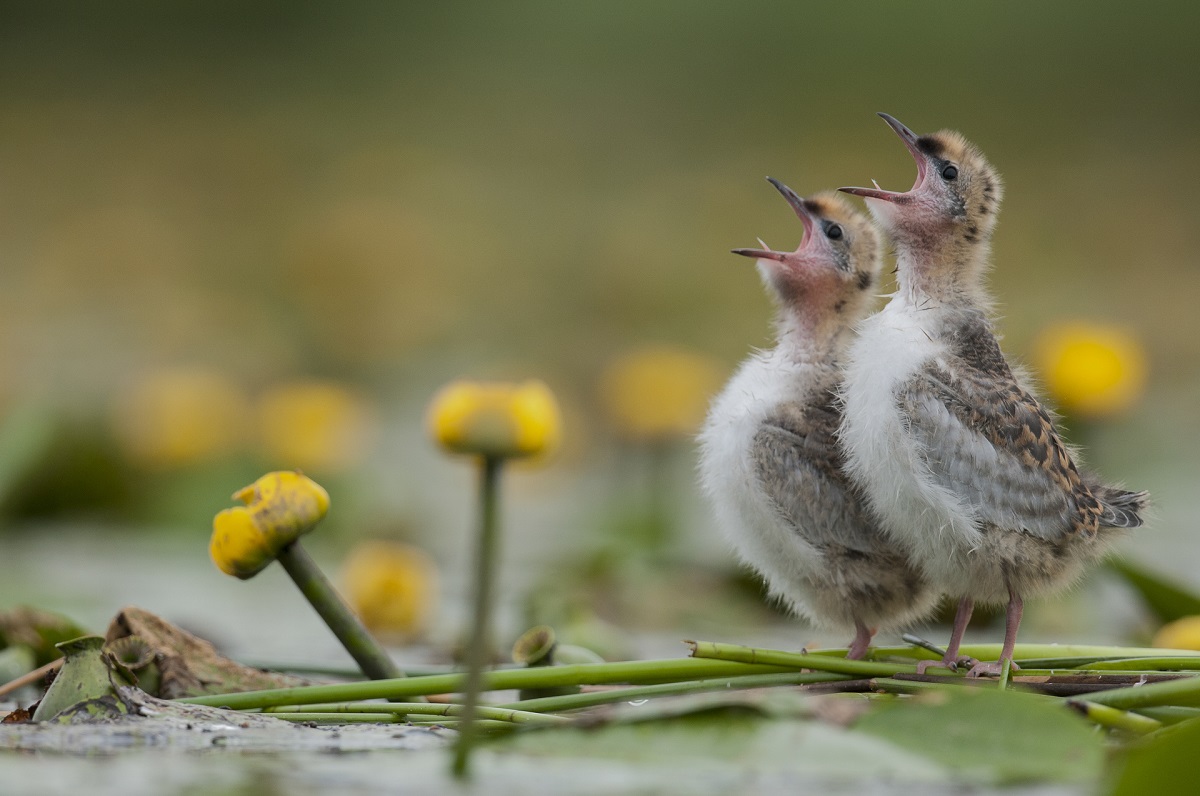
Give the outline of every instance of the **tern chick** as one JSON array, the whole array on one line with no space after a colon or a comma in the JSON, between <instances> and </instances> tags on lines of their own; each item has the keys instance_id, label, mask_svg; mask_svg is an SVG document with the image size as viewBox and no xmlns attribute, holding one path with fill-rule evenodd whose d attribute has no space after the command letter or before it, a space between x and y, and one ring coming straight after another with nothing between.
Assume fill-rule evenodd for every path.
<instances>
[{"instance_id":1,"label":"tern chick","mask_svg":"<svg viewBox=\"0 0 1200 796\"><path fill-rule=\"evenodd\" d=\"M910 552L935 587L960 601L948 651L940 665L953 666L975 602L1007 603L1006 635L1000 660L973 666L971 675L996 674L1012 655L1025 597L1063 589L1107 549L1119 529L1141 526L1147 494L1105 485L1077 468L1074 451L1064 442L1052 418L1001 351L993 329L991 303L984 284L990 240L1002 194L1001 180L979 150L954 131L918 136L894 118L881 114L917 160L918 176L912 189L902 193L873 188L840 189L866 198L870 211L894 244L897 257L897 291L883 310L864 322L849 354L843 391L844 417L840 434L851 478L865 493L887 532Z\"/></svg>"},{"instance_id":2,"label":"tern chick","mask_svg":"<svg viewBox=\"0 0 1200 796\"><path fill-rule=\"evenodd\" d=\"M835 435L841 418L835 395L841 376L841 361L855 325L869 311L880 263L878 237L869 220L831 192L804 199L778 181L770 179L803 223L804 235L796 251L784 253L764 249L736 249L734 253L756 258L760 276L778 302L778 344L747 359L713 403L701 436L701 479L725 534L742 559L765 578L771 594L817 625L856 632L847 657L862 658L876 629L902 625L929 613L937 596L902 549L881 533L861 496L846 477Z\"/></svg>"}]
</instances>

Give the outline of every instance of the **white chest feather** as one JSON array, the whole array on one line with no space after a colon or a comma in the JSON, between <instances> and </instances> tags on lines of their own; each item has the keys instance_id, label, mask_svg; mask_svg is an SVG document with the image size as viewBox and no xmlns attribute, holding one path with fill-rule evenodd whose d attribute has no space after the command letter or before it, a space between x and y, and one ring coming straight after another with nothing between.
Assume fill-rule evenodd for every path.
<instances>
[{"instance_id":1,"label":"white chest feather","mask_svg":"<svg viewBox=\"0 0 1200 796\"><path fill-rule=\"evenodd\" d=\"M947 547L972 547L979 539L973 514L957 496L931 481L926 463L926 453L910 433L901 407L900 392L923 367L946 353L930 326L937 312L918 309L897 295L882 311L864 321L851 349L842 390L844 409L841 437L850 477L861 486L886 531L911 551L927 570L932 560L947 558Z\"/></svg>"},{"instance_id":2,"label":"white chest feather","mask_svg":"<svg viewBox=\"0 0 1200 796\"><path fill-rule=\"evenodd\" d=\"M788 525L761 486L752 453L753 441L764 421L775 413L781 404L795 401L806 393L819 378L814 366L791 362L777 350L760 353L745 361L712 405L701 437L700 481L714 508L716 521L741 558L764 575L774 590L801 612L813 616L802 596L786 586L811 575L809 567L819 567L821 559L801 535Z\"/></svg>"},{"instance_id":3,"label":"white chest feather","mask_svg":"<svg viewBox=\"0 0 1200 796\"><path fill-rule=\"evenodd\" d=\"M723 390L713 401L704 427L699 437L701 448L700 474L702 486L714 500L719 512L726 508L734 516L744 512L758 514L770 510L756 487L757 480L751 455L753 439L762 423L784 402L795 399L807 381L805 366L788 362L776 351L767 351L755 355L744 362Z\"/></svg>"}]
</instances>

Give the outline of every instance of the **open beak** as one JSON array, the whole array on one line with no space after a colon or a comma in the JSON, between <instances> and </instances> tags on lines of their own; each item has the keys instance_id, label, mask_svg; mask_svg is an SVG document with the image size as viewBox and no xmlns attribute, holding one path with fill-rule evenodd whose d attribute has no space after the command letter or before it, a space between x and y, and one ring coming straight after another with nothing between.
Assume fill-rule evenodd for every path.
<instances>
[{"instance_id":1,"label":"open beak","mask_svg":"<svg viewBox=\"0 0 1200 796\"><path fill-rule=\"evenodd\" d=\"M854 195L897 203L907 202L911 194L922 186L925 180L928 166L928 159L920 148L917 135L895 118L885 113L878 113L904 143L917 164L918 174L913 186L908 192L900 192L886 191L879 188L851 187L841 187L839 191Z\"/></svg>"},{"instance_id":2,"label":"open beak","mask_svg":"<svg viewBox=\"0 0 1200 796\"><path fill-rule=\"evenodd\" d=\"M810 239L814 225L814 218L805 205L803 199L793 190L775 178L767 177L767 179L789 203L804 226L804 236L801 246ZM763 249L753 249L745 248L732 250L733 253L749 257L782 261L786 254L773 251L764 247Z\"/></svg>"}]
</instances>

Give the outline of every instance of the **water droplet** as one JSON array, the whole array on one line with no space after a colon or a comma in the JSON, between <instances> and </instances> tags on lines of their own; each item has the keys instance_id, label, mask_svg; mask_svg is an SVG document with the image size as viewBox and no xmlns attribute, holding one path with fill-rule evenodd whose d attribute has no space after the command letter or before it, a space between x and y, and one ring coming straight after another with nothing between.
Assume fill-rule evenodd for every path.
<instances>
[{"instance_id":1,"label":"water droplet","mask_svg":"<svg viewBox=\"0 0 1200 796\"><path fill-rule=\"evenodd\" d=\"M628 704L632 706L641 706L646 704L650 701L647 699L639 699L635 700L631 700Z\"/></svg>"}]
</instances>

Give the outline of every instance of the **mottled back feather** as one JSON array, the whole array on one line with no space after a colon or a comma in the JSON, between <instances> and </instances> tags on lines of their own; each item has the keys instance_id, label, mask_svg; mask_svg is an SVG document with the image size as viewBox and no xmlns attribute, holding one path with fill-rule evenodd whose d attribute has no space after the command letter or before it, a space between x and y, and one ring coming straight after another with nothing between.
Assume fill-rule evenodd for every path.
<instances>
[{"instance_id":1,"label":"mottled back feather","mask_svg":"<svg viewBox=\"0 0 1200 796\"><path fill-rule=\"evenodd\" d=\"M958 325L948 330L949 357L931 362L915 376L909 389L902 391L914 433L926 451L929 468L934 481L962 496L980 521L1053 540L1072 533L1092 537L1102 527L1134 527L1146 496L1089 484L1081 475L1049 414L1013 375L986 320L979 314L965 313Z\"/></svg>"},{"instance_id":2,"label":"mottled back feather","mask_svg":"<svg viewBox=\"0 0 1200 796\"><path fill-rule=\"evenodd\" d=\"M836 442L840 417L832 390L825 392L819 401L809 404L786 404L764 421L754 439L752 453L757 478L764 492L776 506L780 516L811 544L818 547L838 546L866 554L888 547L865 509L865 504L843 472L842 454Z\"/></svg>"}]
</instances>

